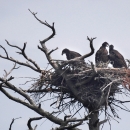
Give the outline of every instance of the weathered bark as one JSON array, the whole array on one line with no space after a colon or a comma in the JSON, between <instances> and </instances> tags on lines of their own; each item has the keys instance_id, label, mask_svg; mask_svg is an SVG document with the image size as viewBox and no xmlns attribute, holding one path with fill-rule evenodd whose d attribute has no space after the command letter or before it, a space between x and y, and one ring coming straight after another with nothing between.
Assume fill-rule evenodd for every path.
<instances>
[{"instance_id":1,"label":"weathered bark","mask_svg":"<svg viewBox=\"0 0 130 130\"><path fill-rule=\"evenodd\" d=\"M89 121L89 130L99 130L99 121L98 117L99 115L99 111L95 111L97 112L92 112L89 117L90 118Z\"/></svg>"}]
</instances>

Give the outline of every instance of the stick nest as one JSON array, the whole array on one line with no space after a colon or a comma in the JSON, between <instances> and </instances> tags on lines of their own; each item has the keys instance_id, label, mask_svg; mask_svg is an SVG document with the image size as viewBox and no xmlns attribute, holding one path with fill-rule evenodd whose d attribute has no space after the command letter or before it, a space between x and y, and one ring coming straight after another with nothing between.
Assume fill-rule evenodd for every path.
<instances>
[{"instance_id":1,"label":"stick nest","mask_svg":"<svg viewBox=\"0 0 130 130\"><path fill-rule=\"evenodd\" d=\"M114 115L115 113L113 107L112 109L112 104L116 102L115 95L115 94L120 93L122 93L122 88L120 87L121 85L127 89L128 91L129 89L130 73L130 69L118 68L97 68L92 64L94 63L88 64L87 64L81 61L70 64L65 64L64 66L64 62L60 62L59 64L61 67L63 73L59 74L56 70L51 69L45 72L45 70L40 77L33 85L28 91L28 92L33 93L33 97L37 102L41 99L48 93L52 94L54 96L51 98L55 98L55 100L51 105L51 106L55 104L57 108L62 109L62 111L69 108L74 104L78 104L78 106L86 107L90 110L95 110L105 106L105 107L110 106L110 107ZM76 96L70 88L71 87L67 84L67 80L71 82L73 85L73 89L77 91L77 92ZM66 79L62 76L64 72L68 75Z\"/></svg>"}]
</instances>

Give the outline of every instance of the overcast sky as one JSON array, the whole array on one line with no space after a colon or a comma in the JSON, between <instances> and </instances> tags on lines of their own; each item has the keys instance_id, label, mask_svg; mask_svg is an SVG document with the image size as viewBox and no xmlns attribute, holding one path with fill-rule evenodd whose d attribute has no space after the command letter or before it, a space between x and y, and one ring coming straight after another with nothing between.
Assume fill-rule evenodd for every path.
<instances>
[{"instance_id":1,"label":"overcast sky","mask_svg":"<svg viewBox=\"0 0 130 130\"><path fill-rule=\"evenodd\" d=\"M98 50L102 43L106 41L110 44L114 45L116 49L120 51L126 59L130 59L129 52L130 44L130 1L128 0L28 0L24 0L20 1L16 0L0 0L0 18L1 16L0 25L0 44L6 48L11 56L19 60L25 61L21 56L15 54L17 50L13 48L13 49L7 46L5 40L6 39L12 44L22 47L24 42L27 42L27 52L31 59L32 58L44 69L47 65L47 61L43 53L37 49L37 45L40 45L38 40L42 40L51 34L51 30L39 23L28 10L29 8L34 12L38 12L37 17L44 21L46 20L50 25L55 21L56 36L47 43L48 49L60 48L54 52L52 57L55 59L66 59L66 57L61 55L61 51L65 48L69 48L71 50L76 51L83 55L90 52L89 43L87 40L87 36L92 37L98 37L94 41L94 46L96 51ZM12 119L13 118L22 117L13 124L13 130L19 129L20 130L27 130L26 123L29 117L38 116L32 111L30 111L26 108L8 99L0 92L0 130L7 130ZM129 130L130 126L129 119L130 114L119 109L120 117L123 119L119 120L120 124L113 120L111 121L112 125L112 130L118 129L119 130ZM34 74L34 78L38 76L38 74L33 73L29 68L26 72L24 67L12 73L12 76L16 77L29 76ZM9 70L13 65L12 63L5 61L7 60L0 59L0 76L2 77L4 73L3 69ZM48 122L48 126L44 124L40 125L37 130L45 129L48 130L52 127L52 123ZM13 82L19 87L19 84L23 83L23 80L18 79ZM105 130L109 130L110 128L109 124L107 123L104 128ZM85 60L88 61L88 59L94 62L94 55ZM87 130L87 124L81 127L83 130ZM0 54L4 56L4 51L0 48ZM30 86L25 86L23 87L27 88ZM41 123L44 121L42 119ZM127 106L130 107L130 105Z\"/></svg>"}]
</instances>

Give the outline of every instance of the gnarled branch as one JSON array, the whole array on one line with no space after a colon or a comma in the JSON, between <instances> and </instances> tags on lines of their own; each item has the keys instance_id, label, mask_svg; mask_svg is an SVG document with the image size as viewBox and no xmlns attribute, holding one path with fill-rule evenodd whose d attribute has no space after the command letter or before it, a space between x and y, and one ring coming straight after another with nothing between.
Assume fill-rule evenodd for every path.
<instances>
[{"instance_id":1,"label":"gnarled branch","mask_svg":"<svg viewBox=\"0 0 130 130\"><path fill-rule=\"evenodd\" d=\"M45 117L33 117L35 118L30 118L28 121L27 125L29 129L30 130L36 130L32 128L31 123L32 121L39 120Z\"/></svg>"},{"instance_id":2,"label":"gnarled branch","mask_svg":"<svg viewBox=\"0 0 130 130\"><path fill-rule=\"evenodd\" d=\"M8 53L6 53L6 56L4 56L0 55L1 58L6 59L13 62L18 64L24 66L28 67L37 72L41 73L42 70L39 70L31 65L27 63L21 62L13 58L8 56ZM7 50L3 47L1 47L5 50ZM6 52L8 51L4 51Z\"/></svg>"},{"instance_id":3,"label":"gnarled branch","mask_svg":"<svg viewBox=\"0 0 130 130\"><path fill-rule=\"evenodd\" d=\"M41 41L40 41L42 48L42 50L38 45L38 48L44 52L49 62L53 67L54 69L58 69L59 68L57 63L53 61L52 60L51 56L49 55L51 54L48 50L45 44L47 41L54 37L55 33L54 23L53 22L52 26L45 21L46 22L44 22L37 18L36 14L38 14L33 12L30 10L29 8L29 10L36 19L42 24L43 24L48 27L52 30L52 34L48 37Z\"/></svg>"},{"instance_id":4,"label":"gnarled branch","mask_svg":"<svg viewBox=\"0 0 130 130\"><path fill-rule=\"evenodd\" d=\"M19 49L21 52L16 52L19 54L23 55L23 57L33 64L40 73L41 71L41 70L37 63L26 55L25 51L27 43L24 43L24 44L23 48L21 48L15 45L11 45L7 40L5 40L8 45L15 48Z\"/></svg>"}]
</instances>

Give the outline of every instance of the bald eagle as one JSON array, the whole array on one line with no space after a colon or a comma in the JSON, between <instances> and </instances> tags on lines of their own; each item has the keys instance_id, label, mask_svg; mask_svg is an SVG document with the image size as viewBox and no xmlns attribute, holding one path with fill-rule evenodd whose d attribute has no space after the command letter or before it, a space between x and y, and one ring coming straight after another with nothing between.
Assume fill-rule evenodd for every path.
<instances>
[{"instance_id":1,"label":"bald eagle","mask_svg":"<svg viewBox=\"0 0 130 130\"><path fill-rule=\"evenodd\" d=\"M68 60L69 60L73 59L77 57L80 57L82 55L76 52L72 51L70 51L70 50L65 48L65 49L62 50L62 55L65 54L66 54L67 61Z\"/></svg>"},{"instance_id":2,"label":"bald eagle","mask_svg":"<svg viewBox=\"0 0 130 130\"><path fill-rule=\"evenodd\" d=\"M78 57L82 56L82 55L74 51L70 51L70 50L65 48L64 50L63 48L62 55L65 54L66 54L67 61L68 60L70 60L75 58ZM86 61L85 63L84 59L80 59L82 60L76 61L72 64L72 69L75 69L82 70L86 68Z\"/></svg>"},{"instance_id":3,"label":"bald eagle","mask_svg":"<svg viewBox=\"0 0 130 130\"><path fill-rule=\"evenodd\" d=\"M127 66L123 56L116 50L115 50L113 45L110 45L109 48L109 58L111 62L111 64L112 64L114 68L120 68L124 67L127 68Z\"/></svg>"},{"instance_id":4,"label":"bald eagle","mask_svg":"<svg viewBox=\"0 0 130 130\"><path fill-rule=\"evenodd\" d=\"M105 41L96 53L95 58L96 66L99 67L107 67L108 61L109 61L108 52L106 48L106 47L110 45L106 42Z\"/></svg>"}]
</instances>

